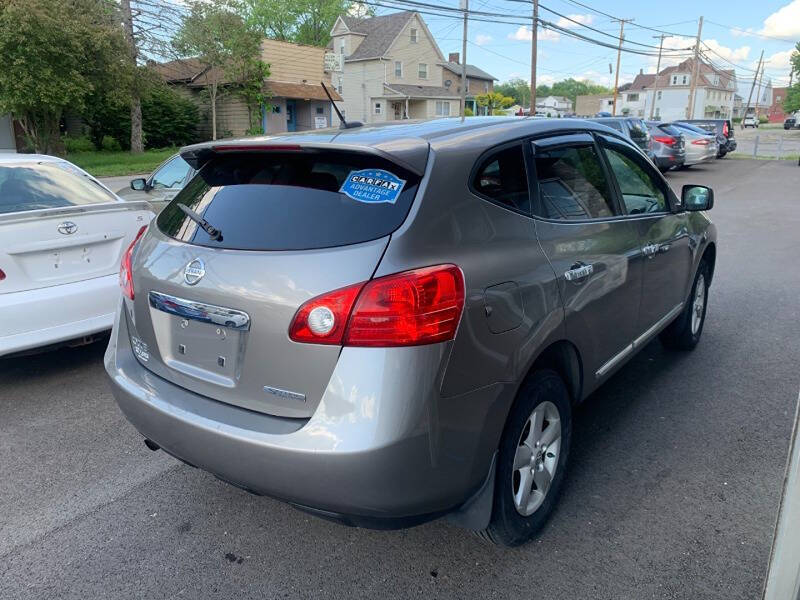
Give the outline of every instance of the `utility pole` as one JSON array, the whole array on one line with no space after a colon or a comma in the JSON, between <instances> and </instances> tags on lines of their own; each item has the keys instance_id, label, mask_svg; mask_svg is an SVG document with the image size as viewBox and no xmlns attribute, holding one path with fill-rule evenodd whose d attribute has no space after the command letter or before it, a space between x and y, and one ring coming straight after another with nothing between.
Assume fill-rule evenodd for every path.
<instances>
[{"instance_id":1,"label":"utility pole","mask_svg":"<svg viewBox=\"0 0 800 600\"><path fill-rule=\"evenodd\" d=\"M660 70L660 64L662 56L663 44L664 38L668 36L662 34L658 36L652 36L655 38L660 38L660 42L658 58L657 63L656 73L653 86L653 95L654 93L653 101L650 108L650 120L653 120L655 107L657 96L658 79Z\"/></svg>"},{"instance_id":2,"label":"utility pole","mask_svg":"<svg viewBox=\"0 0 800 600\"><path fill-rule=\"evenodd\" d=\"M533 0L532 33L531 58L531 76L530 85L531 89L530 98L530 116L534 116L536 112L536 85L538 30L538 22L539 0Z\"/></svg>"},{"instance_id":3,"label":"utility pole","mask_svg":"<svg viewBox=\"0 0 800 600\"><path fill-rule=\"evenodd\" d=\"M616 68L614 91L612 112L612 116L616 116L617 100L618 95L619 75L622 46L624 38L623 34L624 30L624 24L633 20L634 19L620 19L620 28L618 52Z\"/></svg>"},{"instance_id":4,"label":"utility pole","mask_svg":"<svg viewBox=\"0 0 800 600\"><path fill-rule=\"evenodd\" d=\"M762 92L762 86L763 76L765 69L765 65L762 65L761 74L760 72L759 79L758 88L755 105L756 119L759 115L759 108L760 100Z\"/></svg>"},{"instance_id":5,"label":"utility pole","mask_svg":"<svg viewBox=\"0 0 800 600\"><path fill-rule=\"evenodd\" d=\"M740 128L744 130L744 121L749 111L751 101L753 92L758 75L762 65L764 52L762 48L762 50L757 69L753 79L750 92L748 98L747 104L743 114L741 115Z\"/></svg>"},{"instance_id":6,"label":"utility pole","mask_svg":"<svg viewBox=\"0 0 800 600\"><path fill-rule=\"evenodd\" d=\"M461 119L463 123L465 118L466 100L466 94L467 80L466 75L467 53L468 16L468 4L469 0L461 0L461 7L463 11L463 25L462 48L461 90Z\"/></svg>"},{"instance_id":7,"label":"utility pole","mask_svg":"<svg viewBox=\"0 0 800 600\"><path fill-rule=\"evenodd\" d=\"M700 46L703 23L703 16L701 16L699 20L699 24L694 53L694 61L691 82L689 99L689 103L687 107L687 118L691 120L694 116L694 108L696 91L698 74L700 69Z\"/></svg>"}]
</instances>

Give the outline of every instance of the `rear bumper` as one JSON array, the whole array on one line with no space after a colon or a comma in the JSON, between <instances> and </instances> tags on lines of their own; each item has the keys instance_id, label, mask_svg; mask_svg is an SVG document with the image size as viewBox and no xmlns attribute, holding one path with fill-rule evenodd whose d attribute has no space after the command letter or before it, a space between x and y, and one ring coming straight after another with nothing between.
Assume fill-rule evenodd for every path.
<instances>
[{"instance_id":1,"label":"rear bumper","mask_svg":"<svg viewBox=\"0 0 800 600\"><path fill-rule=\"evenodd\" d=\"M678 168L684 164L685 156L683 155L665 155L663 156L656 156L654 161L657 167L661 170L666 170L670 168Z\"/></svg>"},{"instance_id":2,"label":"rear bumper","mask_svg":"<svg viewBox=\"0 0 800 600\"><path fill-rule=\"evenodd\" d=\"M0 356L79 338L110 329L114 320L114 312L120 295L117 274L67 284L0 295Z\"/></svg>"},{"instance_id":3,"label":"rear bumper","mask_svg":"<svg viewBox=\"0 0 800 600\"><path fill-rule=\"evenodd\" d=\"M115 325L104 363L111 378L113 393L123 413L140 433L174 456L248 491L278 498L315 513L341 522L376 528L411 526L459 507L484 482L500 433L486 430L490 411L507 402L507 386L498 384L451 398L441 398L438 393L439 372L450 345L443 344L410 348L344 348L321 402L310 419L283 418L250 411L201 396L160 378L143 367L132 353L124 314Z\"/></svg>"}]
</instances>

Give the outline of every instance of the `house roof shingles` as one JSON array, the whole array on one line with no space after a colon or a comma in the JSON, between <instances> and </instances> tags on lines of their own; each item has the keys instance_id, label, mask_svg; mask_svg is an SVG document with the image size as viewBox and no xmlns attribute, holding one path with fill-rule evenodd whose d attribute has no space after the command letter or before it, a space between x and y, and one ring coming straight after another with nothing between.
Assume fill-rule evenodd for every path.
<instances>
[{"instance_id":1,"label":"house roof shingles","mask_svg":"<svg viewBox=\"0 0 800 600\"><path fill-rule=\"evenodd\" d=\"M473 65L467 64L466 67L466 75L470 78L493 81L498 79L479 68ZM462 65L458 63L448 62L441 63L442 67L460 76L462 71Z\"/></svg>"},{"instance_id":2,"label":"house roof shingles","mask_svg":"<svg viewBox=\"0 0 800 600\"><path fill-rule=\"evenodd\" d=\"M643 90L657 85L660 89L670 86L670 76L676 73L692 73L694 63L692 59L687 59L678 65L665 68L657 74L641 74L637 75L628 91ZM697 83L699 87L709 87L723 89L730 89L729 84L735 80L735 70L719 70L701 61ZM718 75L719 83L715 85L711 82L714 74ZM688 83L677 87L689 87L690 83Z\"/></svg>"},{"instance_id":3,"label":"house roof shingles","mask_svg":"<svg viewBox=\"0 0 800 600\"><path fill-rule=\"evenodd\" d=\"M414 14L411 10L363 19L358 19L348 16L341 17L351 32L365 35L365 38L354 52L345 59L351 61L382 57L387 51L400 32Z\"/></svg>"},{"instance_id":4,"label":"house roof shingles","mask_svg":"<svg viewBox=\"0 0 800 600\"><path fill-rule=\"evenodd\" d=\"M314 100L327 101L328 99L321 85L313 85L298 83L283 82L273 81L268 79L263 86L264 90L271 93L273 97L281 97L293 99ZM327 87L334 101L342 101L342 97L330 86Z\"/></svg>"}]
</instances>

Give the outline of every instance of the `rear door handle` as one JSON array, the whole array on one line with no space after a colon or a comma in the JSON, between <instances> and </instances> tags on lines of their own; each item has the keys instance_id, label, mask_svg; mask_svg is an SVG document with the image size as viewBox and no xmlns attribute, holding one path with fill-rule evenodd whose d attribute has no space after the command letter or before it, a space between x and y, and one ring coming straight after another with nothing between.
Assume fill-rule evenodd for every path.
<instances>
[{"instance_id":1,"label":"rear door handle","mask_svg":"<svg viewBox=\"0 0 800 600\"><path fill-rule=\"evenodd\" d=\"M567 281L576 282L588 277L593 273L594 269L593 265L589 264L577 263L564 273L565 278Z\"/></svg>"},{"instance_id":2,"label":"rear door handle","mask_svg":"<svg viewBox=\"0 0 800 600\"><path fill-rule=\"evenodd\" d=\"M642 252L645 256L652 259L659 250L659 244L650 244L646 245L642 248Z\"/></svg>"}]
</instances>

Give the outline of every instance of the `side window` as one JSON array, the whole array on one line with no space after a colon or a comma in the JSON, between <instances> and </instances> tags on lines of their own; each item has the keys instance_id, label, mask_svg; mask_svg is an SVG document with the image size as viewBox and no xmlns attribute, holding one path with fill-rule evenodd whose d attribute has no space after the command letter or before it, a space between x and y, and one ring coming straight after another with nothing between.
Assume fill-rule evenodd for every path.
<instances>
[{"instance_id":1,"label":"side window","mask_svg":"<svg viewBox=\"0 0 800 600\"><path fill-rule=\"evenodd\" d=\"M188 173L190 166L179 156L170 161L155 173L150 184L154 189L175 188L181 187Z\"/></svg>"},{"instance_id":2,"label":"side window","mask_svg":"<svg viewBox=\"0 0 800 600\"><path fill-rule=\"evenodd\" d=\"M593 145L548 148L536 148L534 155L541 203L540 216L552 219L574 220L611 217L617 215L612 199L612 195L601 162Z\"/></svg>"},{"instance_id":3,"label":"side window","mask_svg":"<svg viewBox=\"0 0 800 600\"><path fill-rule=\"evenodd\" d=\"M651 168L646 167L640 159L634 157L633 150L629 153L621 149L606 147L605 152L620 189L625 207L627 213L632 215L650 213L667 212L669 207L663 185L656 177Z\"/></svg>"},{"instance_id":4,"label":"side window","mask_svg":"<svg viewBox=\"0 0 800 600\"><path fill-rule=\"evenodd\" d=\"M523 152L521 145L515 145L501 150L485 159L481 164L473 182L473 187L476 192L501 205L526 213L530 213L530 201L527 175Z\"/></svg>"}]
</instances>

